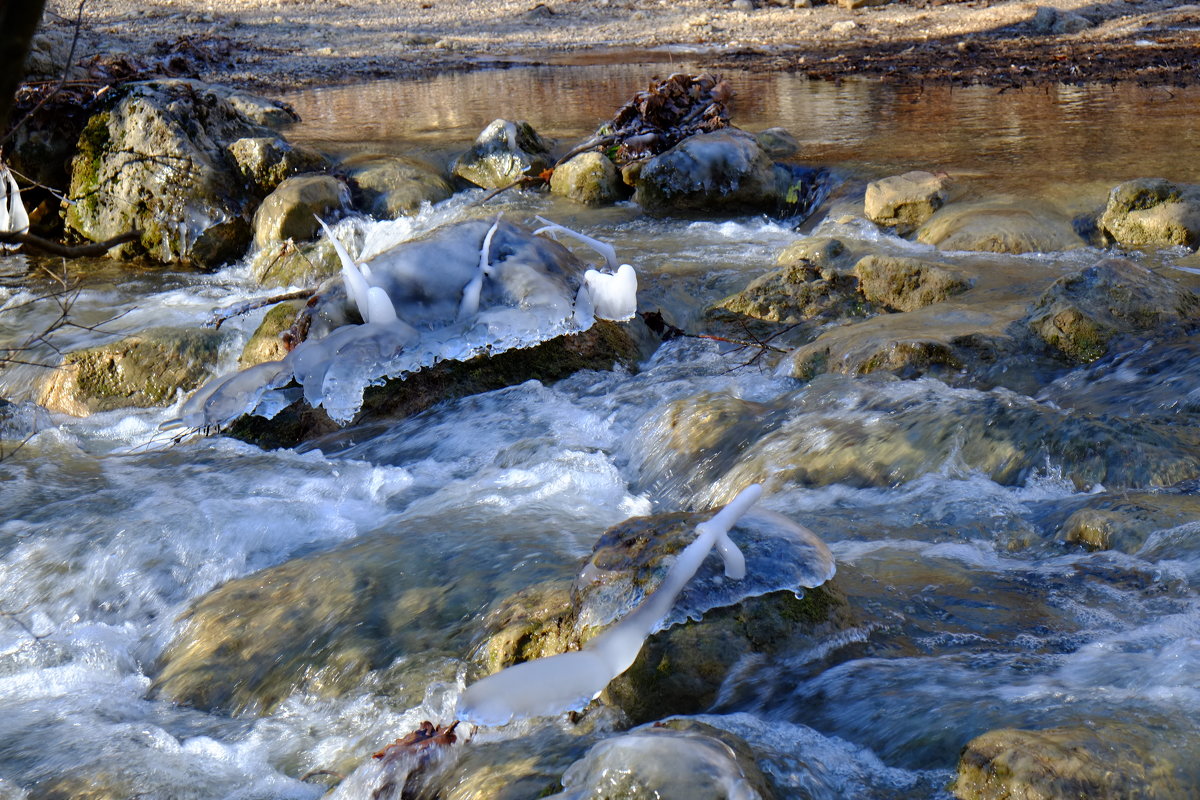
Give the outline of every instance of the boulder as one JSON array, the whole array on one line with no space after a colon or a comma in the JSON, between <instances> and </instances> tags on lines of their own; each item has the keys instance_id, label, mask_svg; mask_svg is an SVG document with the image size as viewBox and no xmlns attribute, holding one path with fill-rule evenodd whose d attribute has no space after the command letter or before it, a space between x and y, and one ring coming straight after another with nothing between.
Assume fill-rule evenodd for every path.
<instances>
[{"instance_id":1,"label":"boulder","mask_svg":"<svg viewBox=\"0 0 1200 800\"><path fill-rule=\"evenodd\" d=\"M322 171L329 166L328 160L318 152L307 148L294 147L281 137L248 137L236 140L228 146L228 150L243 178L259 196L266 196L287 178L302 173Z\"/></svg>"},{"instance_id":2,"label":"boulder","mask_svg":"<svg viewBox=\"0 0 1200 800\"><path fill-rule=\"evenodd\" d=\"M794 324L814 319L827 319L863 316L871 310L858 293L858 285L853 276L830 268L822 269L807 261L797 260L788 265L765 274L755 279L744 289L713 304L705 313L710 319L745 318L769 323Z\"/></svg>"},{"instance_id":3,"label":"boulder","mask_svg":"<svg viewBox=\"0 0 1200 800\"><path fill-rule=\"evenodd\" d=\"M230 337L216 330L181 328L151 328L113 342L66 353L61 368L55 370L39 393L38 403L51 410L79 416L122 408L164 406L174 401L178 393L191 391L207 378L218 359L220 348Z\"/></svg>"},{"instance_id":4,"label":"boulder","mask_svg":"<svg viewBox=\"0 0 1200 800\"><path fill-rule=\"evenodd\" d=\"M1077 273L1060 278L1036 303L1032 312L1024 321L1030 331L1063 358L1078 363L1094 361L1109 351L1111 340L1120 335L1130 335L1142 338L1161 338L1179 332L1193 330L1200 322L1200 297L1171 279L1160 276L1146 268L1125 259L1108 259Z\"/></svg>"},{"instance_id":5,"label":"boulder","mask_svg":"<svg viewBox=\"0 0 1200 800\"><path fill-rule=\"evenodd\" d=\"M545 140L526 122L496 119L480 133L472 147L454 162L452 174L485 189L498 189L509 185L526 175L536 175L551 166L550 143Z\"/></svg>"},{"instance_id":6,"label":"boulder","mask_svg":"<svg viewBox=\"0 0 1200 800\"><path fill-rule=\"evenodd\" d=\"M254 236L256 245L263 250L275 243L290 239L304 241L315 237L320 229L317 217L327 218L350 204L347 187L334 177L327 175L302 175L286 179L265 199L254 214Z\"/></svg>"},{"instance_id":7,"label":"boulder","mask_svg":"<svg viewBox=\"0 0 1200 800\"><path fill-rule=\"evenodd\" d=\"M80 136L72 166L66 227L83 237L97 242L134 230L142 232L138 240L109 251L120 257L146 256L161 262L213 267L243 254L251 238L250 217L258 198L244 186L246 181L228 146L243 138L275 138L268 126L290 116L285 109L237 91L192 80L172 79L129 83L112 92L105 109L91 117Z\"/></svg>"},{"instance_id":8,"label":"boulder","mask_svg":"<svg viewBox=\"0 0 1200 800\"><path fill-rule=\"evenodd\" d=\"M1032 252L1053 252L1083 247L1085 243L1075 230L1070 220L1050 208L1032 207L1029 203L1001 200L991 200L973 203L958 203L940 210L926 221L916 232L917 241L937 246L940 250L975 251L1016 254Z\"/></svg>"},{"instance_id":9,"label":"boulder","mask_svg":"<svg viewBox=\"0 0 1200 800\"><path fill-rule=\"evenodd\" d=\"M466 362L444 361L432 367L366 389L361 409L351 424L410 416L443 401L517 384L529 380L551 381L560 379L583 369L610 369L619 364L633 367L640 358L640 350L627 325L598 320L587 332L560 336L532 347L510 350L491 356L479 356ZM300 399L270 419L249 415L242 417L230 426L226 434L264 447L290 447L342 428L321 408L313 408Z\"/></svg>"},{"instance_id":10,"label":"boulder","mask_svg":"<svg viewBox=\"0 0 1200 800\"><path fill-rule=\"evenodd\" d=\"M1142 248L1161 248L1175 246L1183 246L1195 249L1200 242L1200 189L1192 186L1182 187L1160 178L1132 180L1118 185L1111 190L1106 206L1098 222L1099 229L1108 240L1127 247Z\"/></svg>"},{"instance_id":11,"label":"boulder","mask_svg":"<svg viewBox=\"0 0 1200 800\"><path fill-rule=\"evenodd\" d=\"M906 235L915 230L933 215L946 202L948 178L924 171L912 171L907 173L872 182L867 187L864 202L864 210L867 217L881 226L893 228L899 235Z\"/></svg>"},{"instance_id":12,"label":"boulder","mask_svg":"<svg viewBox=\"0 0 1200 800\"><path fill-rule=\"evenodd\" d=\"M303 300L292 300L279 303L271 308L244 347L238 362L239 369L244 369L263 362L280 360L287 354L288 350L281 337L283 333L289 329L305 304Z\"/></svg>"},{"instance_id":13,"label":"boulder","mask_svg":"<svg viewBox=\"0 0 1200 800\"><path fill-rule=\"evenodd\" d=\"M256 252L251 261L251 272L253 280L262 287L311 286L339 273L341 264L333 245L325 237L315 242L296 244L293 240L277 241Z\"/></svg>"},{"instance_id":14,"label":"boulder","mask_svg":"<svg viewBox=\"0 0 1200 800\"><path fill-rule=\"evenodd\" d=\"M611 160L599 152L589 151L578 155L556 167L550 181L551 192L587 206L609 205L624 198L626 190L620 174Z\"/></svg>"},{"instance_id":15,"label":"boulder","mask_svg":"<svg viewBox=\"0 0 1200 800\"><path fill-rule=\"evenodd\" d=\"M737 212L774 210L782 202L773 162L751 134L731 127L712 132L693 135L646 162L636 175L634 200L647 212L657 214L681 212Z\"/></svg>"},{"instance_id":16,"label":"boulder","mask_svg":"<svg viewBox=\"0 0 1200 800\"><path fill-rule=\"evenodd\" d=\"M358 685L369 671L390 665L400 655L454 650L455 640L445 632L473 609L472 588L458 578L454 588L444 584L445 565L437 555L411 545L408 535L398 533L364 538L318 554L296 559L226 583L198 599L183 617L183 625L156 665L151 694L189 707L238 713L265 713L294 692L301 690L334 697Z\"/></svg>"},{"instance_id":17,"label":"boulder","mask_svg":"<svg viewBox=\"0 0 1200 800\"><path fill-rule=\"evenodd\" d=\"M911 258L870 255L860 260L852 270L859 283L859 291L867 302L877 304L891 311L911 311L946 300L950 296L966 291L971 285L969 279L946 265Z\"/></svg>"},{"instance_id":18,"label":"boulder","mask_svg":"<svg viewBox=\"0 0 1200 800\"><path fill-rule=\"evenodd\" d=\"M1034 800L1072 797L1103 798L1144 798L1148 800L1181 800L1195 796L1196 787L1180 781L1181 754L1152 746L1160 738L1138 724L1098 726L1078 725L1038 730L1003 729L990 731L968 742L959 758L957 778L951 789L960 800L1006 800L1013 797Z\"/></svg>"},{"instance_id":19,"label":"boulder","mask_svg":"<svg viewBox=\"0 0 1200 800\"><path fill-rule=\"evenodd\" d=\"M340 163L339 169L346 177L356 193L356 205L369 214L379 219L393 219L416 212L425 203L436 203L448 199L453 193L453 189L439 171L422 162L412 159L393 156L368 154L355 156Z\"/></svg>"},{"instance_id":20,"label":"boulder","mask_svg":"<svg viewBox=\"0 0 1200 800\"><path fill-rule=\"evenodd\" d=\"M785 556L771 549L778 544L745 520L734 528L733 537L747 556L746 583L723 581L716 567L693 578L672 613L675 624L648 637L632 667L610 682L599 697L601 705L618 708L631 722L644 722L672 714L696 713L711 706L729 669L750 653L767 655L817 638L839 619L846 602L839 592L827 585L800 591L799 587L827 580L829 565L802 548ZM577 649L617 620L658 587L674 556L695 538L695 525L712 514L684 512L627 520L605 532L573 585L556 582L537 585L499 602L485 622L487 634L474 656L485 675L516 663ZM772 586L789 586L786 590L769 591Z\"/></svg>"},{"instance_id":21,"label":"boulder","mask_svg":"<svg viewBox=\"0 0 1200 800\"><path fill-rule=\"evenodd\" d=\"M1144 546L1153 534L1186 526L1190 530L1200 518L1200 497L1188 494L1148 492L1122 492L1118 494L1105 494L1088 497L1084 506L1073 511L1065 519L1053 526L1056 538L1067 543L1080 545L1090 550L1115 550L1127 553L1135 553ZM1187 539L1194 539L1194 534L1186 533Z\"/></svg>"},{"instance_id":22,"label":"boulder","mask_svg":"<svg viewBox=\"0 0 1200 800\"><path fill-rule=\"evenodd\" d=\"M801 262L808 262L818 269L824 270L828 268L847 269L851 267L854 259L853 255L840 239L829 237L807 237L798 240L785 248L779 255L776 264L782 267L791 266Z\"/></svg>"}]
</instances>

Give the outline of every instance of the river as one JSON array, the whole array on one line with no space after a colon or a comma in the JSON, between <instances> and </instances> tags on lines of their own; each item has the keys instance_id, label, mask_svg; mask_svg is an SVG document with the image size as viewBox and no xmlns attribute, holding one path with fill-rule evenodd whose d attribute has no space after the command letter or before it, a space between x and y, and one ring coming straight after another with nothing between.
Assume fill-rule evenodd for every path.
<instances>
[{"instance_id":1,"label":"river","mask_svg":"<svg viewBox=\"0 0 1200 800\"><path fill-rule=\"evenodd\" d=\"M666 342L636 370L580 373L550 386L531 382L443 404L391 426L288 450L268 451L218 435L173 443L158 428L179 406L67 418L21 404L7 418L0 481L0 797L319 798L328 784L300 778L313 770L344 771L425 719L449 723L469 672L468 651L494 601L542 580L572 577L604 529L632 516L709 507L728 500L739 476L767 481L763 505L808 526L830 546L857 616L816 646L750 661L726 677L716 705L698 718L743 737L784 798L949 798L960 749L994 728L1124 727L1189 792L1199 791L1200 715L1200 502L1193 480L1166 481L1110 467L1103 481L1080 467L1087 441L1068 448L1029 421L1052 416L1048 432L1094 421L1150 425L1190 453L1200 382L1192 339L1142 347L1089 365L972 386L928 376L907 380L827 374L806 384L778 368L779 358L688 336ZM702 330L704 307L772 268L779 251L804 238L836 237L854 252L935 258L975 274L974 302L1031 302L1054 281L1107 255L1096 247L1018 256L942 251L882 233L852 213L865 181L915 168L949 172L976 196L1042 204L1067 218L1098 211L1112 185L1139 176L1200 183L1200 162L1180 150L1200 137L1200 91L1113 86L996 88L906 87L749 74L728 74L738 91L733 122L753 131L779 124L797 136L801 163L827 169L836 191L803 225L763 218L649 219L627 204L591 211L545 195L509 192L480 209L477 193L460 194L392 230L401 239L465 216L547 217L609 242L639 272L641 308L662 308L680 328ZM180 616L215 587L266 568L391 536L394 593L427 598L405 652L393 653L336 691L323 692L320 674L278 688L269 709L227 714L173 704L152 690L164 650L186 623ZM578 140L668 64L522 68L294 93L287 97L303 118L288 137L333 152L384 151L444 162L495 117L526 118L544 135ZM68 265L82 286L55 345L65 350L153 325L199 325L218 309L272 293L251 287L244 262L210 274L117 269L100 261ZM56 307L30 301L51 285L25 257L0 256L0 335L9 343L55 319ZM479 732L479 742L557 751L564 766L612 732L601 724L565 745L561 719ZM1062 540L1075 511L1137 507L1138 540L1096 551ZM727 418L741 420L698 454L670 445L675 425ZM1200 262L1181 249L1130 256L1188 286ZM0 373L0 394L23 404L45 371L25 366ZM232 320L221 368L227 371L266 310ZM1000 447L1021 448L1022 468L993 468ZM443 796L472 796L466 779ZM997 408L1028 413L1004 424ZM988 438L1002 424L1017 432Z\"/></svg>"}]
</instances>

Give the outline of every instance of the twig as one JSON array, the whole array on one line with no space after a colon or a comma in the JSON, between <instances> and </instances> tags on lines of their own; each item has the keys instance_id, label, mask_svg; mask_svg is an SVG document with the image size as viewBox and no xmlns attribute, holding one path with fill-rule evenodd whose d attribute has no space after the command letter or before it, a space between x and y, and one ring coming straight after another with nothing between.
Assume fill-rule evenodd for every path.
<instances>
[{"instance_id":1,"label":"twig","mask_svg":"<svg viewBox=\"0 0 1200 800\"><path fill-rule=\"evenodd\" d=\"M28 233L16 233L8 232L0 233L0 243L9 244L21 244L54 255L70 258L75 258L105 255L108 250L118 245L140 239L142 231L133 230L101 242L75 246L69 246Z\"/></svg>"},{"instance_id":2,"label":"twig","mask_svg":"<svg viewBox=\"0 0 1200 800\"><path fill-rule=\"evenodd\" d=\"M265 306L296 299L307 299L316 295L317 289L305 289L292 292L245 302L234 306L225 313L215 314L209 321L205 323L205 327L211 327L218 330L224 322L233 317L242 315Z\"/></svg>"},{"instance_id":3,"label":"twig","mask_svg":"<svg viewBox=\"0 0 1200 800\"><path fill-rule=\"evenodd\" d=\"M552 169L556 168L575 156L592 149L596 147L601 147L616 142L618 137L615 134L602 137L595 137L573 148L556 161Z\"/></svg>"}]
</instances>

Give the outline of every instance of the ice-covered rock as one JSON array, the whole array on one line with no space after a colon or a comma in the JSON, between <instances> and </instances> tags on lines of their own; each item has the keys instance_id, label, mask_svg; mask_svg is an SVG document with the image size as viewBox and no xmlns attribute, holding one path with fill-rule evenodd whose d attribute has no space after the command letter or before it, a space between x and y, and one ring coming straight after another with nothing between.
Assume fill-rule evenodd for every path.
<instances>
[{"instance_id":1,"label":"ice-covered rock","mask_svg":"<svg viewBox=\"0 0 1200 800\"><path fill-rule=\"evenodd\" d=\"M184 405L177 423L198 428L223 425L254 409L266 391L296 380L310 406L320 406L335 422L348 422L361 409L364 389L447 361L464 361L480 355L530 347L559 336L588 330L596 318L629 318L636 308L636 276L627 264L608 276L590 269L563 246L524 227L504 221L475 220L444 226L424 237L385 250L361 263L331 234L330 241L338 252L346 294L365 324L340 326L323 336L311 335L280 362L266 389L237 381L211 391L211 384ZM256 368L263 377L270 368ZM273 407L277 398L266 398Z\"/></svg>"}]
</instances>

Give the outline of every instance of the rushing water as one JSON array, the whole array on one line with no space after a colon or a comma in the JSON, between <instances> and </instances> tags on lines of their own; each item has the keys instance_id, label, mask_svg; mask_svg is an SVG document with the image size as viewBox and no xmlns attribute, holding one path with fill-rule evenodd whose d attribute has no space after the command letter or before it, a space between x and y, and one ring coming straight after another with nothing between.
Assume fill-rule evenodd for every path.
<instances>
[{"instance_id":1,"label":"rushing water","mask_svg":"<svg viewBox=\"0 0 1200 800\"><path fill-rule=\"evenodd\" d=\"M740 665L703 721L744 737L785 797L944 798L962 745L990 729L1138 723L1151 732L1147 748L1186 756L1200 751L1200 618L1194 484L1137 496L1164 508L1129 546L1093 553L1060 541L1065 518L1101 496L1120 504L1130 487L1075 479L1071 457L1049 447L1030 468L1001 475L976 451L946 444L1002 406L1071 420L1081 415L1186 426L1200 386L1191 342L1142 351L1065 374L1037 390L955 388L931 378L905 382L839 377L801 383L718 342L678 338L663 345L637 372L581 373L551 386L532 382L448 403L394 425L293 450L268 452L219 436L171 444L156 429L178 408L111 412L74 420L24 406L7 418L0 486L0 797L315 798L325 789L300 777L313 770L343 771L425 719L450 722L474 635L493 601L546 578L569 578L604 529L631 516L707 506L729 499L726 474L771 476L767 506L813 528L834 550L841 589L862 605L854 623L808 649ZM727 220L649 220L627 206L591 212L548 197L509 193L482 210L471 193L418 215L412 234L443 221L504 210L510 220L542 214L611 242L642 276L641 303L695 330L702 308L769 268L780 249L806 235L836 235L863 253L933 254L845 215L863 179L914 168L937 168L965 178L978 193L1033 196L1069 215L1096 209L1113 183L1141 175L1200 182L1200 165L1178 152L1200 132L1200 93L1120 87L900 90L869 82L813 83L790 76L738 75L735 121L751 129L783 124L800 138L803 163L832 168L845 191L801 228L756 217ZM185 610L222 583L305 555L393 540L395 592L429 600L413 623L412 644L331 697L302 682L286 689L267 713L208 713L161 700L150 687ZM495 116L523 117L562 140L582 137L664 65L649 67L524 68L298 94L289 98L305 118L292 137L333 151L382 150L444 160ZM80 263L81 292L55 344L66 349L152 325L201 323L213 309L270 293L249 288L245 264L212 274L130 273ZM1097 261L1102 253L1086 249L1036 256L944 255L980 278L973 292L994 302L1027 302L1057 277ZM22 258L0 258L0 331L9 343L53 321L58 309L34 298L53 284ZM558 721L478 733L478 746L558 753L564 769L607 731L572 734ZM680 408L745 416L712 452L670 446ZM788 450L829 464L843 447L858 464L831 481L782 465ZM28 365L0 373L0 394L24 402L44 371ZM222 369L229 369L262 312L232 321ZM1138 257L1184 281L1186 254L1170 252ZM884 462L893 466L883 478L863 478Z\"/></svg>"}]
</instances>

